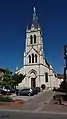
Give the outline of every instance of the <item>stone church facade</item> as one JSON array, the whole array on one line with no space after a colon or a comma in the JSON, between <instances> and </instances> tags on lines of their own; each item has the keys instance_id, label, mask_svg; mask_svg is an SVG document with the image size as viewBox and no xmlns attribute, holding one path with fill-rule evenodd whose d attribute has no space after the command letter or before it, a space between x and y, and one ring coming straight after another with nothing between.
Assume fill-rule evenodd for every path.
<instances>
[{"instance_id":1,"label":"stone church facade","mask_svg":"<svg viewBox=\"0 0 67 119\"><path fill-rule=\"evenodd\" d=\"M18 87L20 88L27 87L41 87L42 84L45 84L46 88L53 88L57 86L58 84L56 83L57 79L56 80L54 69L52 65L47 62L46 58L44 58L43 43L43 36L41 28L36 15L36 10L34 6L33 15L33 16L31 24L27 27L26 32L26 41L24 55L24 60L23 67L19 68L19 69L17 68L15 73L22 74L26 74L26 76L22 82L20 83Z\"/></svg>"}]
</instances>

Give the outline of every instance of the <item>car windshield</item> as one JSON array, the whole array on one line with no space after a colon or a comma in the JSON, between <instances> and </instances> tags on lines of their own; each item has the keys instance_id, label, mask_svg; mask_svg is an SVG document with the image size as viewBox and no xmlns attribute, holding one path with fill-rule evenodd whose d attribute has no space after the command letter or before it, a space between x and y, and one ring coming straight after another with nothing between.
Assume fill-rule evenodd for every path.
<instances>
[{"instance_id":1,"label":"car windshield","mask_svg":"<svg viewBox=\"0 0 67 119\"><path fill-rule=\"evenodd\" d=\"M20 91L26 90L27 91L31 89L23 89Z\"/></svg>"}]
</instances>

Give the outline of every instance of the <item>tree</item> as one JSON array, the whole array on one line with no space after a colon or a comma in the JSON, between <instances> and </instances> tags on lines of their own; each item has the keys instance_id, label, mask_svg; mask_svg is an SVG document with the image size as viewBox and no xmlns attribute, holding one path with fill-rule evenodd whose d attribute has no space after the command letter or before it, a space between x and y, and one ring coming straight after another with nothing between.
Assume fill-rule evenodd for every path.
<instances>
[{"instance_id":1,"label":"tree","mask_svg":"<svg viewBox=\"0 0 67 119\"><path fill-rule=\"evenodd\" d=\"M60 89L65 92L66 92L67 82L64 80L65 81L61 82Z\"/></svg>"},{"instance_id":2,"label":"tree","mask_svg":"<svg viewBox=\"0 0 67 119\"><path fill-rule=\"evenodd\" d=\"M18 87L18 84L22 82L22 81L25 77L25 75L21 74L19 74L19 75L15 73L13 76L13 79L12 80L14 84L15 90L17 85Z\"/></svg>"},{"instance_id":3,"label":"tree","mask_svg":"<svg viewBox=\"0 0 67 119\"><path fill-rule=\"evenodd\" d=\"M3 79L1 83L2 87L8 88L11 87L12 82L11 84L12 80L12 75L9 69L7 68L6 67L5 73L3 77Z\"/></svg>"},{"instance_id":4,"label":"tree","mask_svg":"<svg viewBox=\"0 0 67 119\"><path fill-rule=\"evenodd\" d=\"M45 84L42 84L41 87L43 91L45 88Z\"/></svg>"},{"instance_id":5,"label":"tree","mask_svg":"<svg viewBox=\"0 0 67 119\"><path fill-rule=\"evenodd\" d=\"M21 83L25 76L26 75L20 74L21 75L17 74L14 74L12 77L12 74L8 68L6 68L5 73L3 77L2 83L1 81L0 84L3 88L4 87L8 89L13 88L15 87L16 90L16 86L18 86L19 83Z\"/></svg>"}]
</instances>

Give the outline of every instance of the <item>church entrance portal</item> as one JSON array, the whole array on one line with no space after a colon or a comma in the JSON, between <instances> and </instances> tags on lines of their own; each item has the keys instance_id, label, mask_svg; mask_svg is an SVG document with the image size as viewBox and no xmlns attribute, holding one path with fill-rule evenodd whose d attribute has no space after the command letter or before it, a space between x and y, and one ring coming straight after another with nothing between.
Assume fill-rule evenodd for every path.
<instances>
[{"instance_id":1,"label":"church entrance portal","mask_svg":"<svg viewBox=\"0 0 67 119\"><path fill-rule=\"evenodd\" d=\"M34 88L36 87L36 81L35 83L36 78L31 78L31 87Z\"/></svg>"},{"instance_id":2,"label":"church entrance portal","mask_svg":"<svg viewBox=\"0 0 67 119\"><path fill-rule=\"evenodd\" d=\"M36 86L36 71L32 69L30 72L31 85L31 88L35 88Z\"/></svg>"}]
</instances>

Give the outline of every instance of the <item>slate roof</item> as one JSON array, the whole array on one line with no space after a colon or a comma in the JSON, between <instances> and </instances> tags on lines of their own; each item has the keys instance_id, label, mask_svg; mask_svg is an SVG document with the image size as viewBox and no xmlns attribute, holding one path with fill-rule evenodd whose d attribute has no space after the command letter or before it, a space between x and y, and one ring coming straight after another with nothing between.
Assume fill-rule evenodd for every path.
<instances>
[{"instance_id":1,"label":"slate roof","mask_svg":"<svg viewBox=\"0 0 67 119\"><path fill-rule=\"evenodd\" d=\"M32 19L32 20L29 26L28 25L28 29L31 29L32 25L33 25L35 29L41 28L40 27L40 26L38 22L38 21L37 17L36 19Z\"/></svg>"},{"instance_id":2,"label":"slate roof","mask_svg":"<svg viewBox=\"0 0 67 119\"><path fill-rule=\"evenodd\" d=\"M32 25L33 25L35 29L41 28L40 27L40 26L38 22L38 17L36 15L36 10L34 6L34 8L33 17L31 22L28 26L28 29L31 29Z\"/></svg>"}]
</instances>

